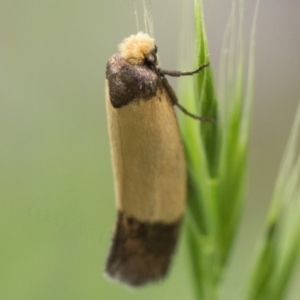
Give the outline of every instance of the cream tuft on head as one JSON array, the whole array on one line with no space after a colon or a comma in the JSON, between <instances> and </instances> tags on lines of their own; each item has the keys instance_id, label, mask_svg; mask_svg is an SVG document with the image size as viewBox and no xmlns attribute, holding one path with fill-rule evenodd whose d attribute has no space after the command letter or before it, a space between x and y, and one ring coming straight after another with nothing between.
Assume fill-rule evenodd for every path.
<instances>
[{"instance_id":1,"label":"cream tuft on head","mask_svg":"<svg viewBox=\"0 0 300 300\"><path fill-rule=\"evenodd\" d=\"M132 35L124 39L124 40L119 46L121 57L133 64L143 64L145 60L145 58L149 53L155 49L155 42L153 38L152 38L147 34L142 32L138 32L136 35Z\"/></svg>"}]
</instances>

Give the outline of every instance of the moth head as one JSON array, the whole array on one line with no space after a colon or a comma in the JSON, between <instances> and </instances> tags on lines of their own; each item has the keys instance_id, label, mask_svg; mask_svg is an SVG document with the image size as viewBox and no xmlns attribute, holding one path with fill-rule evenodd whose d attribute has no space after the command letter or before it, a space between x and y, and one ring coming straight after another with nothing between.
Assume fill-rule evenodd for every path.
<instances>
[{"instance_id":1,"label":"moth head","mask_svg":"<svg viewBox=\"0 0 300 300\"><path fill-rule=\"evenodd\" d=\"M147 34L139 31L136 35L132 35L124 39L124 40L119 46L120 53L122 58L133 64L138 65L146 64L155 65L157 64L157 55L156 57L157 49L154 39Z\"/></svg>"}]
</instances>

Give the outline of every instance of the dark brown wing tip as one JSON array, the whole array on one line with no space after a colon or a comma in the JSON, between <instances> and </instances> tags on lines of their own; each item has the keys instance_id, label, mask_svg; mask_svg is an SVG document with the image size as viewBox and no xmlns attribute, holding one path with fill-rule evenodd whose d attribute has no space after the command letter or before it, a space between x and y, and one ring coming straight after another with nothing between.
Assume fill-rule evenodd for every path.
<instances>
[{"instance_id":1,"label":"dark brown wing tip","mask_svg":"<svg viewBox=\"0 0 300 300\"><path fill-rule=\"evenodd\" d=\"M141 222L133 218L127 216L119 211L118 217L117 226L108 258L106 264L105 272L111 278L119 281L132 287L137 287L163 279L167 274L173 253L175 249L180 226L180 220L172 224L165 224L161 222L153 223L149 223Z\"/></svg>"}]
</instances>

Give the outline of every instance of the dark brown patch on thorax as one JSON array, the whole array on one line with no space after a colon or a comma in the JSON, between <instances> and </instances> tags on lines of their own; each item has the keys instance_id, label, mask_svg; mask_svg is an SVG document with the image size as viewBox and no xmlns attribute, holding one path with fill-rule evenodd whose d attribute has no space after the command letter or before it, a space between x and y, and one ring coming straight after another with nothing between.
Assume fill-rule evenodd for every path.
<instances>
[{"instance_id":1,"label":"dark brown patch on thorax","mask_svg":"<svg viewBox=\"0 0 300 300\"><path fill-rule=\"evenodd\" d=\"M178 237L180 225L180 220L171 224L165 224L160 222L150 223L141 222L131 217L127 217L124 213L119 212L117 225L106 267L107 274L116 279L131 286L138 286L161 279L166 275L175 249Z\"/></svg>"},{"instance_id":2,"label":"dark brown patch on thorax","mask_svg":"<svg viewBox=\"0 0 300 300\"><path fill-rule=\"evenodd\" d=\"M158 89L162 87L162 82L158 75L147 65L134 65L128 62L118 54L114 54L109 60L107 64L106 77L108 80L110 100L114 108L118 108L128 104L132 101L137 101L141 99L147 100L155 96Z\"/></svg>"}]
</instances>

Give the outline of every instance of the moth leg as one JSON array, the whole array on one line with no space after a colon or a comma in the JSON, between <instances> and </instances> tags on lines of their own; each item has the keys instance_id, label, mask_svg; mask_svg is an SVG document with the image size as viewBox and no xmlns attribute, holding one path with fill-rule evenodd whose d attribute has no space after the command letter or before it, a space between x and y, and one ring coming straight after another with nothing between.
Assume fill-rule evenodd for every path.
<instances>
[{"instance_id":1,"label":"moth leg","mask_svg":"<svg viewBox=\"0 0 300 300\"><path fill-rule=\"evenodd\" d=\"M215 122L215 120L214 119L204 118L191 113L184 108L180 103L179 105L178 99L173 89L167 80L163 75L161 78L163 85L169 96L173 105L176 105L182 112L191 117L198 120L205 122Z\"/></svg>"},{"instance_id":2,"label":"moth leg","mask_svg":"<svg viewBox=\"0 0 300 300\"><path fill-rule=\"evenodd\" d=\"M159 73L162 75L166 75L174 77L186 76L195 74L199 72L206 67L208 67L210 63L205 63L197 68L196 70L184 72L183 71L179 71L165 70L158 68L157 68Z\"/></svg>"}]
</instances>

